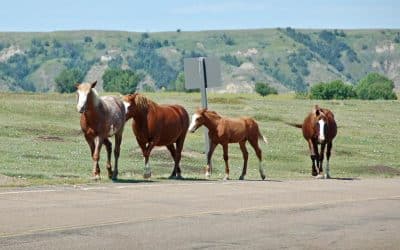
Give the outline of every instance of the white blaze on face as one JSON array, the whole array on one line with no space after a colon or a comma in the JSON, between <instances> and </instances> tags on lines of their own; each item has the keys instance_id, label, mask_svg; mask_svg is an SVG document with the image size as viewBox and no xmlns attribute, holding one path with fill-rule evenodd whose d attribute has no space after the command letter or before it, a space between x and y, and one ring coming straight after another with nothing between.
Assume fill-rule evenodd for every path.
<instances>
[{"instance_id":1,"label":"white blaze on face","mask_svg":"<svg viewBox=\"0 0 400 250\"><path fill-rule=\"evenodd\" d=\"M189 130L190 132L194 132L196 128L196 121L200 116L200 115L196 113L194 114L193 114L190 126L189 125Z\"/></svg>"},{"instance_id":2,"label":"white blaze on face","mask_svg":"<svg viewBox=\"0 0 400 250\"><path fill-rule=\"evenodd\" d=\"M324 120L322 119L321 119L318 121L319 125L319 139L320 141L324 141L325 139L325 133L324 135L325 130L325 126L326 124Z\"/></svg>"},{"instance_id":3,"label":"white blaze on face","mask_svg":"<svg viewBox=\"0 0 400 250\"><path fill-rule=\"evenodd\" d=\"M125 114L129 113L128 112L128 109L131 104L129 102L123 101L123 102L125 109Z\"/></svg>"},{"instance_id":4,"label":"white blaze on face","mask_svg":"<svg viewBox=\"0 0 400 250\"><path fill-rule=\"evenodd\" d=\"M77 111L80 112L83 106L86 104L87 98L88 93L81 90L79 90L77 91L78 95L78 100L77 107Z\"/></svg>"}]
</instances>

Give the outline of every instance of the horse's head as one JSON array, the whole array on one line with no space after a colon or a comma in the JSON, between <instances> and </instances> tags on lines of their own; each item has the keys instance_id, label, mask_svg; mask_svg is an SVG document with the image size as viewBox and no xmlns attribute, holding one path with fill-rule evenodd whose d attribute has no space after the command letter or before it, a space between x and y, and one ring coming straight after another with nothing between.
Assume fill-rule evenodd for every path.
<instances>
[{"instance_id":1,"label":"horse's head","mask_svg":"<svg viewBox=\"0 0 400 250\"><path fill-rule=\"evenodd\" d=\"M322 110L318 105L316 105L313 110L313 115L315 115L315 128L316 133L319 143L324 143L327 137L327 133L328 129L327 120L328 120L325 114Z\"/></svg>"},{"instance_id":2,"label":"horse's head","mask_svg":"<svg viewBox=\"0 0 400 250\"><path fill-rule=\"evenodd\" d=\"M204 112L208 109L199 109L192 115L192 119L188 129L190 131L188 132L194 133L198 128L204 124Z\"/></svg>"},{"instance_id":3,"label":"horse's head","mask_svg":"<svg viewBox=\"0 0 400 250\"><path fill-rule=\"evenodd\" d=\"M96 80L95 82L91 83L80 83L82 84L77 83L75 86L77 90L77 111L81 113L84 113L87 109L88 96L90 96L92 92L92 89L96 86L97 82Z\"/></svg>"},{"instance_id":4,"label":"horse's head","mask_svg":"<svg viewBox=\"0 0 400 250\"><path fill-rule=\"evenodd\" d=\"M125 107L125 116L126 120L128 120L133 117L134 113L134 109L136 104L135 103L135 99L137 95L138 94L130 94L122 97L123 102Z\"/></svg>"}]
</instances>

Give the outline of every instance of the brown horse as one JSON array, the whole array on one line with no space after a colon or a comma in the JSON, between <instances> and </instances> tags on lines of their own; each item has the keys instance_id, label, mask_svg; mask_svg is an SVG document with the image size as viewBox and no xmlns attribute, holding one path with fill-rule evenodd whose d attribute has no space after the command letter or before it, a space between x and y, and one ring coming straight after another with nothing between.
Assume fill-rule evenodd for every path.
<instances>
[{"instance_id":1,"label":"brown horse","mask_svg":"<svg viewBox=\"0 0 400 250\"><path fill-rule=\"evenodd\" d=\"M95 179L100 179L100 174L99 161L101 148L104 143L107 151L107 162L106 166L108 171L108 178L117 179L118 171L118 160L120 153L120 146L122 139L122 135L125 122L125 111L122 101L110 96L105 96L100 98L94 88L97 82L76 84L77 92L77 110L81 113L80 124L86 140L90 148L93 161L93 174ZM114 158L115 158L114 171L111 168L111 158L112 144L108 138L115 135L115 139Z\"/></svg>"},{"instance_id":2,"label":"brown horse","mask_svg":"<svg viewBox=\"0 0 400 250\"><path fill-rule=\"evenodd\" d=\"M140 94L131 94L123 97L123 101L126 109L126 120L133 118L132 128L145 159L145 169L144 178L148 178L151 177L151 170L149 162L149 156L154 146L166 146L174 160L175 165L170 178L181 178L181 170L179 166L184 142L189 124L189 117L187 112L181 105L160 105Z\"/></svg>"},{"instance_id":3,"label":"brown horse","mask_svg":"<svg viewBox=\"0 0 400 250\"><path fill-rule=\"evenodd\" d=\"M228 148L228 143L239 143L243 156L244 160L242 173L239 179L243 180L247 170L248 153L245 145L248 140L254 149L259 160L259 170L261 178L264 180L265 176L262 166L262 152L258 144L258 140L260 139L267 143L267 141L265 137L261 135L258 124L251 118L239 118L235 119L222 117L214 111L210 111L206 109L199 109L193 114L191 123L188 130L193 133L201 126L203 125L208 128L209 132L208 133L210 141L209 151L207 155L206 177L210 176L212 169L211 157L217 145L221 144L223 148L223 156L225 163L225 174L224 181L229 179Z\"/></svg>"},{"instance_id":4,"label":"brown horse","mask_svg":"<svg viewBox=\"0 0 400 250\"><path fill-rule=\"evenodd\" d=\"M317 104L305 119L302 125L300 124L287 124L300 128L302 128L303 136L308 143L309 147L310 154L312 162L312 175L315 176L327 178L330 178L329 167L329 163L333 141L337 133L337 126L334 118L334 114L328 109L320 108ZM325 149L326 144L327 145L325 174L323 176L323 164ZM321 147L320 153L318 150L318 143Z\"/></svg>"}]
</instances>

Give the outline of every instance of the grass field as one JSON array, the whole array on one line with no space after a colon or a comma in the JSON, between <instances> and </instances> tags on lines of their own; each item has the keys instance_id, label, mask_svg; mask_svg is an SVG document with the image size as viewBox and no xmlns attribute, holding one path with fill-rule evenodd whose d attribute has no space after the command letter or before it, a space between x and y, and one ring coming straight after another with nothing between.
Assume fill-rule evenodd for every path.
<instances>
[{"instance_id":1,"label":"grass field","mask_svg":"<svg viewBox=\"0 0 400 250\"><path fill-rule=\"evenodd\" d=\"M263 98L254 94L209 94L209 108L227 116L252 116L259 122L262 132L269 139L269 145L262 145L264 164L268 179L287 179L310 178L311 164L306 143L300 130L284 124L283 121L300 123L315 103L334 111L339 128L338 135L335 141L331 161L331 177L349 178L366 177L391 177L400 175L399 129L400 125L400 101L320 101L295 99L289 95L280 95ZM91 179L92 163L88 147L80 131L79 116L75 109L75 95L47 94L26 94L0 93L0 186L24 186L29 185L93 183ZM131 129L130 120L125 128L120 161L119 177L122 182L142 181L143 159ZM188 134L184 148L181 166L184 178L203 180L205 163L203 130L200 130L193 134ZM178 103L186 107L189 113L193 112L200 102L199 93L186 94L182 93L148 93L147 96L160 103ZM163 147L153 151L151 158L153 173L152 181L163 181L172 171L173 162L168 152ZM230 145L229 151L232 179L238 179L242 166L242 158L238 144ZM213 156L214 170L212 179L219 179L223 178L224 166L222 155L222 148L218 146ZM249 164L247 179L260 179L257 168L258 164L253 150L248 144ZM102 182L110 182L106 176L105 161L105 151L103 147L101 158Z\"/></svg>"}]
</instances>

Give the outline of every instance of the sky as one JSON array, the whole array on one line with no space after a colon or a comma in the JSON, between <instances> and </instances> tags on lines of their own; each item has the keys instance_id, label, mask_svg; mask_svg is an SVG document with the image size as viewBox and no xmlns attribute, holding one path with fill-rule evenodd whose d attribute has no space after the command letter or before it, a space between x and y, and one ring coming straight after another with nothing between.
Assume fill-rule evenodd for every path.
<instances>
[{"instance_id":1,"label":"sky","mask_svg":"<svg viewBox=\"0 0 400 250\"><path fill-rule=\"evenodd\" d=\"M139 1L133 0L28 0L5 0L0 5L0 31L46 31L69 30L115 30L145 32L174 31L178 29L185 31L243 29L272 28L281 27L327 29L360 29L381 28L396 29L400 28L400 0L330 0L274 0L266 1L244 0L205 0L201 1L189 0L168 0L164 1L144 0Z\"/></svg>"}]
</instances>

